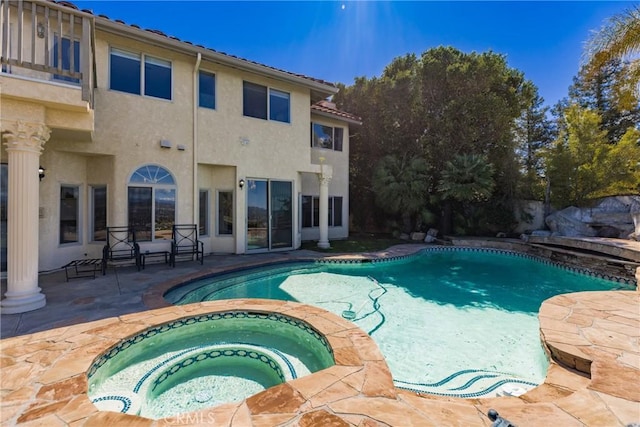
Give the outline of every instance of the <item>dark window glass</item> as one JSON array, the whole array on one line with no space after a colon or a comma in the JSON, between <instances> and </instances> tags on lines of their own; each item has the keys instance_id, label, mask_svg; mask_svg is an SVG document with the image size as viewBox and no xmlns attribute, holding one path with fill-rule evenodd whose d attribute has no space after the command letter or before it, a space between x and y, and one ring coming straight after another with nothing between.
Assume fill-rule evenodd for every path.
<instances>
[{"instance_id":1,"label":"dark window glass","mask_svg":"<svg viewBox=\"0 0 640 427\"><path fill-rule=\"evenodd\" d=\"M219 191L218 196L218 234L223 235L229 235L233 234L233 193L230 191Z\"/></svg>"},{"instance_id":2,"label":"dark window glass","mask_svg":"<svg viewBox=\"0 0 640 427\"><path fill-rule=\"evenodd\" d=\"M272 89L270 91L270 120L278 121L288 123L290 122L290 96L288 93Z\"/></svg>"},{"instance_id":3,"label":"dark window glass","mask_svg":"<svg viewBox=\"0 0 640 427\"><path fill-rule=\"evenodd\" d=\"M57 68L60 64L62 70L78 72L80 71L80 45L79 41L73 41L73 68L71 65L71 40L67 38L62 37L62 60L59 65L59 54L58 50L60 39L57 35L54 40L53 53L53 66ZM57 80L75 83L79 83L79 79L55 74L53 78Z\"/></svg>"},{"instance_id":4,"label":"dark window glass","mask_svg":"<svg viewBox=\"0 0 640 427\"><path fill-rule=\"evenodd\" d=\"M150 241L152 238L151 230L152 230L152 187L130 187L128 189L128 215L129 227L133 227L136 233L136 239L142 241Z\"/></svg>"},{"instance_id":5,"label":"dark window glass","mask_svg":"<svg viewBox=\"0 0 640 427\"><path fill-rule=\"evenodd\" d=\"M313 197L311 196L302 196L302 227L312 227L313 225L312 221Z\"/></svg>"},{"instance_id":6,"label":"dark window glass","mask_svg":"<svg viewBox=\"0 0 640 427\"><path fill-rule=\"evenodd\" d=\"M199 195L199 232L200 236L206 236L209 234L208 227L208 221L209 199L209 194L207 190L200 190Z\"/></svg>"},{"instance_id":7,"label":"dark window glass","mask_svg":"<svg viewBox=\"0 0 640 427\"><path fill-rule=\"evenodd\" d=\"M164 99L171 100L171 62L155 58L147 57L145 59L145 95Z\"/></svg>"},{"instance_id":8,"label":"dark window glass","mask_svg":"<svg viewBox=\"0 0 640 427\"><path fill-rule=\"evenodd\" d=\"M267 120L267 87L247 82L243 82L243 115Z\"/></svg>"},{"instance_id":9,"label":"dark window glass","mask_svg":"<svg viewBox=\"0 0 640 427\"><path fill-rule=\"evenodd\" d=\"M206 108L215 109L215 74L199 71L199 106Z\"/></svg>"},{"instance_id":10,"label":"dark window glass","mask_svg":"<svg viewBox=\"0 0 640 427\"><path fill-rule=\"evenodd\" d=\"M329 223L335 227L342 226L342 201L343 201L342 197L333 197L333 204L332 215L333 223Z\"/></svg>"},{"instance_id":11,"label":"dark window glass","mask_svg":"<svg viewBox=\"0 0 640 427\"><path fill-rule=\"evenodd\" d=\"M175 221L175 189L154 188L155 198L155 234L153 238L163 240L170 240L172 237L172 228Z\"/></svg>"},{"instance_id":12,"label":"dark window glass","mask_svg":"<svg viewBox=\"0 0 640 427\"><path fill-rule=\"evenodd\" d=\"M93 223L92 238L93 241L106 241L107 213L107 191L106 187L102 186L100 187L93 187L92 192Z\"/></svg>"},{"instance_id":13,"label":"dark window glass","mask_svg":"<svg viewBox=\"0 0 640 427\"><path fill-rule=\"evenodd\" d=\"M8 164L2 163L0 166L0 271L7 271L7 232L8 224L7 215L8 205L7 207L8 199Z\"/></svg>"},{"instance_id":14,"label":"dark window glass","mask_svg":"<svg viewBox=\"0 0 640 427\"><path fill-rule=\"evenodd\" d=\"M336 127L335 129L334 127L334 138L333 149L336 151L342 151L343 149L343 128Z\"/></svg>"},{"instance_id":15,"label":"dark window glass","mask_svg":"<svg viewBox=\"0 0 640 427\"><path fill-rule=\"evenodd\" d=\"M110 74L110 89L139 95L141 94L140 61L140 56L115 49L111 49Z\"/></svg>"},{"instance_id":16,"label":"dark window glass","mask_svg":"<svg viewBox=\"0 0 640 427\"><path fill-rule=\"evenodd\" d=\"M319 225L319 217L320 219L319 212L319 197L314 197L313 200L313 221L312 226L314 227L318 227Z\"/></svg>"},{"instance_id":17,"label":"dark window glass","mask_svg":"<svg viewBox=\"0 0 640 427\"><path fill-rule=\"evenodd\" d=\"M333 128L329 126L313 123L312 128L312 147L320 148L333 149Z\"/></svg>"},{"instance_id":18,"label":"dark window glass","mask_svg":"<svg viewBox=\"0 0 640 427\"><path fill-rule=\"evenodd\" d=\"M78 242L79 240L79 230L78 226L79 210L78 211L79 203L79 189L75 186L61 186L60 197L60 244Z\"/></svg>"}]
</instances>

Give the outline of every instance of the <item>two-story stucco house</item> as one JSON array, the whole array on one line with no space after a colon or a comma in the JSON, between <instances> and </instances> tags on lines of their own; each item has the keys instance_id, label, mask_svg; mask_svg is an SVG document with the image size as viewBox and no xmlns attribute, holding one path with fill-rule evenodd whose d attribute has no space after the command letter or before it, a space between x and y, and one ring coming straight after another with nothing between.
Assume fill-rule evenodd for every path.
<instances>
[{"instance_id":1,"label":"two-story stucco house","mask_svg":"<svg viewBox=\"0 0 640 427\"><path fill-rule=\"evenodd\" d=\"M360 124L360 118L336 109L328 99L338 91L334 84L235 57L87 11L82 11L67 2L1 0L0 5L0 106L2 140L1 171L2 271L6 272L8 289L1 304L4 313L15 313L39 308L46 303L38 287L38 272L57 269L74 259L101 258L107 226L134 226L142 252L168 249L172 224L196 224L206 253L247 253L298 248L303 240L317 240L320 247L327 247L330 240L348 237L348 178L349 126Z\"/></svg>"}]
</instances>

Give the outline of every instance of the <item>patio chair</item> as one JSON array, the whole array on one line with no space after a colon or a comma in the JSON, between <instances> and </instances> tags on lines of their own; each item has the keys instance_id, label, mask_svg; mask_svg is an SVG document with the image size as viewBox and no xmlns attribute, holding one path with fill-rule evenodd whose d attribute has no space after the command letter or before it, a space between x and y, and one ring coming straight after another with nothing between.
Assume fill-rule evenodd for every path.
<instances>
[{"instance_id":1,"label":"patio chair","mask_svg":"<svg viewBox=\"0 0 640 427\"><path fill-rule=\"evenodd\" d=\"M174 224L172 230L172 236L170 260L170 266L175 267L176 258L180 256L189 256L191 260L200 261L201 266L203 264L204 250L204 246L202 241L198 240L198 229L196 224Z\"/></svg>"},{"instance_id":2,"label":"patio chair","mask_svg":"<svg viewBox=\"0 0 640 427\"><path fill-rule=\"evenodd\" d=\"M107 263L114 263L126 261L134 261L138 270L141 270L141 257L139 244L136 241L135 232L132 227L124 226L107 227L106 244L103 249L103 275L105 271Z\"/></svg>"}]
</instances>

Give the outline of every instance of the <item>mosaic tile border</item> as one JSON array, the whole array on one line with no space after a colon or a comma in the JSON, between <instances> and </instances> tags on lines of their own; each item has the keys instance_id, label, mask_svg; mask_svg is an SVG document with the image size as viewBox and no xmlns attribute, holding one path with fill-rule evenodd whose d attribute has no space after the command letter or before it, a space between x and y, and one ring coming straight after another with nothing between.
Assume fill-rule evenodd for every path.
<instances>
[{"instance_id":1,"label":"mosaic tile border","mask_svg":"<svg viewBox=\"0 0 640 427\"><path fill-rule=\"evenodd\" d=\"M276 361L266 354L256 350L227 348L225 349L208 349L181 360L170 367L159 375L153 382L151 386L151 391L155 391L157 387L185 368L190 367L198 362L202 362L211 359L213 360L224 357L235 357L246 358L258 361L270 367L276 374L283 384L286 380L285 376L280 366Z\"/></svg>"},{"instance_id":2,"label":"mosaic tile border","mask_svg":"<svg viewBox=\"0 0 640 427\"><path fill-rule=\"evenodd\" d=\"M596 272L586 268L577 267L549 260L543 257L506 249L488 248L464 246L439 246L423 248L411 254L382 258L343 260L345 259L324 259L314 261L319 264L362 264L369 263L376 264L410 260L411 258L418 257L429 252L453 252L457 251L468 252L484 252L515 256L543 263L544 264L554 266L571 272L607 280L614 282L632 286L636 286L636 281L633 279Z\"/></svg>"},{"instance_id":3,"label":"mosaic tile border","mask_svg":"<svg viewBox=\"0 0 640 427\"><path fill-rule=\"evenodd\" d=\"M508 255L514 256L531 260L563 269L570 272L598 278L628 285L635 285L635 280L623 277L599 273L585 268L577 267L553 261L540 256L519 252L520 251L492 248L481 248L461 246L444 246L442 247L423 248L420 252L432 252L437 251L444 252L449 251L480 252L484 252Z\"/></svg>"},{"instance_id":4,"label":"mosaic tile border","mask_svg":"<svg viewBox=\"0 0 640 427\"><path fill-rule=\"evenodd\" d=\"M120 403L124 406L119 412L126 413L130 411L133 403L131 399L125 396L117 395L104 395L91 400L91 402L98 405L102 402L116 402Z\"/></svg>"},{"instance_id":5,"label":"mosaic tile border","mask_svg":"<svg viewBox=\"0 0 640 427\"><path fill-rule=\"evenodd\" d=\"M216 274L182 284L169 290L163 297L175 305L180 305L197 302L205 301L210 294L240 286L244 285L248 282L265 278L274 278L280 276L288 276L293 272L292 267L298 264L304 267L306 273L313 273L312 267L314 263L309 261L302 261L298 262L276 263L257 267L253 267L245 271L240 269L220 274ZM184 301L188 296L196 292L203 287L209 286L214 281L216 286L214 290L196 300ZM182 290L184 294L176 298L168 299L167 294L174 292L178 292ZM236 275L241 274L241 279ZM320 267L316 267L320 272Z\"/></svg>"},{"instance_id":6,"label":"mosaic tile border","mask_svg":"<svg viewBox=\"0 0 640 427\"><path fill-rule=\"evenodd\" d=\"M312 336L315 340L319 341L333 359L333 350L324 336L307 323L282 314L270 313L263 313L247 311L227 311L225 312L209 313L185 318L146 329L133 336L122 341L97 357L91 365L87 373L88 378L91 379L102 366L121 352L135 344L139 344L145 340L158 334L167 332L181 327L198 323L213 321L224 319L255 319L273 321L290 325L299 329Z\"/></svg>"},{"instance_id":7,"label":"mosaic tile border","mask_svg":"<svg viewBox=\"0 0 640 427\"><path fill-rule=\"evenodd\" d=\"M398 388L417 393L422 393L442 396L464 398L471 398L486 397L497 389L506 384L520 384L536 388L539 384L528 381L510 377L507 373L482 370L469 369L456 372L441 380L434 383L414 383L398 381L394 381L394 385ZM484 387L477 391L469 392L460 392L469 389L476 383L484 379L498 378L502 378ZM445 388L446 384L461 376L470 377L464 384L453 388Z\"/></svg>"}]
</instances>

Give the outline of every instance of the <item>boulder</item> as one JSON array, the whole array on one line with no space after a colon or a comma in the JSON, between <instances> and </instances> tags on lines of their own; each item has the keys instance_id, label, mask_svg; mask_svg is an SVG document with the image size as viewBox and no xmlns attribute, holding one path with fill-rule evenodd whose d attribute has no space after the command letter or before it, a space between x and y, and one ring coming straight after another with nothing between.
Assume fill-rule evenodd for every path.
<instances>
[{"instance_id":1,"label":"boulder","mask_svg":"<svg viewBox=\"0 0 640 427\"><path fill-rule=\"evenodd\" d=\"M575 207L570 207L556 212L546 217L545 222L553 234L557 235L575 237L587 236L588 237L594 237L597 235L597 231L580 220L581 216L580 208Z\"/></svg>"},{"instance_id":2,"label":"boulder","mask_svg":"<svg viewBox=\"0 0 640 427\"><path fill-rule=\"evenodd\" d=\"M425 236L424 241L426 243L432 243L436 241L437 240L438 230L436 229L430 228L432 229L429 229Z\"/></svg>"},{"instance_id":3,"label":"boulder","mask_svg":"<svg viewBox=\"0 0 640 427\"><path fill-rule=\"evenodd\" d=\"M426 233L422 232L413 232L410 237L412 241L421 241L425 239Z\"/></svg>"},{"instance_id":4,"label":"boulder","mask_svg":"<svg viewBox=\"0 0 640 427\"><path fill-rule=\"evenodd\" d=\"M621 235L621 230L615 227L611 226L602 226L597 232L597 237L612 238L619 238Z\"/></svg>"}]
</instances>

